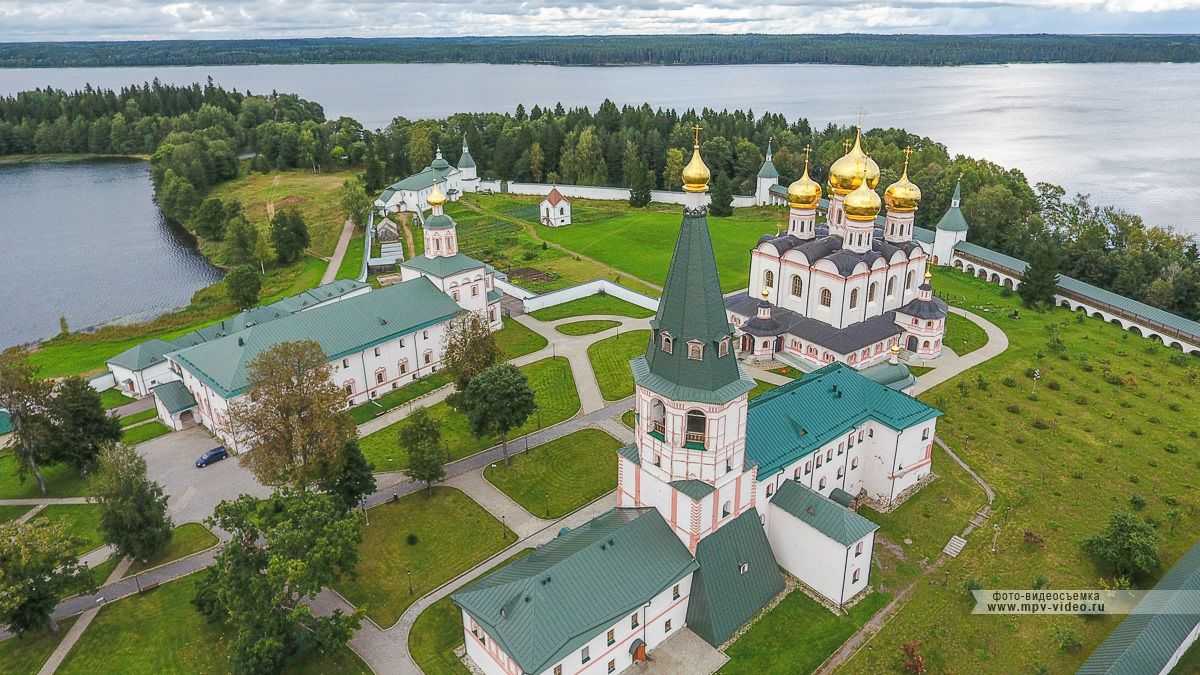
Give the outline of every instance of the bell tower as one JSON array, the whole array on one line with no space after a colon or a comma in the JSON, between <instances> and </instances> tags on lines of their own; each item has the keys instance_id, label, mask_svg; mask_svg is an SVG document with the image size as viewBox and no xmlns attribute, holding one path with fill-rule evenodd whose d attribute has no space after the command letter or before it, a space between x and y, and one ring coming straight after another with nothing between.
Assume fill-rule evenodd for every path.
<instances>
[{"instance_id":1,"label":"bell tower","mask_svg":"<svg viewBox=\"0 0 1200 675\"><path fill-rule=\"evenodd\" d=\"M456 223L450 216L445 215L443 210L447 197L441 189L441 181L434 184L430 193L427 197L427 201L431 207L431 215L424 220L423 228L424 232L424 254L426 258L449 257L457 256L458 250Z\"/></svg>"}]
</instances>

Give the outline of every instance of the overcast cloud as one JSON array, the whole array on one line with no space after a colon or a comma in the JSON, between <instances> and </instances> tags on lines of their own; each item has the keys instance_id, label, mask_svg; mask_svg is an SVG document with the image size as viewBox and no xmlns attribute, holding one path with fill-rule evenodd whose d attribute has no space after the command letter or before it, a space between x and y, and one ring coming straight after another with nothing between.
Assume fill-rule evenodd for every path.
<instances>
[{"instance_id":1,"label":"overcast cloud","mask_svg":"<svg viewBox=\"0 0 1200 675\"><path fill-rule=\"evenodd\" d=\"M0 0L0 41L356 36L361 37L416 36L692 33L808 33L841 32L905 33L1005 33L1028 32L1100 33L1188 33L1200 31L1200 0L825 0L766 0L762 3L744 0L601 0L590 2L499 0L466 0L440 3L386 0L105 0Z\"/></svg>"}]
</instances>

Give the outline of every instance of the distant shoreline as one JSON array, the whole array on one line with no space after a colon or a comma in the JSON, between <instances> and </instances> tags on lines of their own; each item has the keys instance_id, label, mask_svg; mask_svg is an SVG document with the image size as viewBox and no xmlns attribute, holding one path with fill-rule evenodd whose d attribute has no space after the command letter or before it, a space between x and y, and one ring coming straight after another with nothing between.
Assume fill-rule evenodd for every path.
<instances>
[{"instance_id":1,"label":"distant shoreline","mask_svg":"<svg viewBox=\"0 0 1200 675\"><path fill-rule=\"evenodd\" d=\"M149 161L149 155L139 154L112 154L72 153L51 153L49 154L33 154L0 156L0 166L7 165L42 163L66 163L111 160Z\"/></svg>"}]
</instances>

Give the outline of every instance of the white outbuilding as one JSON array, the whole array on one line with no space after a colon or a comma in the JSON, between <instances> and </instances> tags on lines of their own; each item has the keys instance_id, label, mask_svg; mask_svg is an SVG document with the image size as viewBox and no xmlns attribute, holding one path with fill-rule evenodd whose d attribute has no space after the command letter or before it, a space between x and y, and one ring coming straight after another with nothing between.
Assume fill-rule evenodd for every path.
<instances>
[{"instance_id":1,"label":"white outbuilding","mask_svg":"<svg viewBox=\"0 0 1200 675\"><path fill-rule=\"evenodd\" d=\"M540 205L540 223L550 227L561 227L571 224L571 202L554 186Z\"/></svg>"}]
</instances>

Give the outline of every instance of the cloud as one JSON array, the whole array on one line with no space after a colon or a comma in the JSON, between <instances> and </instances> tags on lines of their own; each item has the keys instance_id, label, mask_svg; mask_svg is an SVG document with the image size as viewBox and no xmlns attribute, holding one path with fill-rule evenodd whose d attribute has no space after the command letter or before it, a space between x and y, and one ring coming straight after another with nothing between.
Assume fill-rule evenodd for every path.
<instances>
[{"instance_id":1,"label":"cloud","mask_svg":"<svg viewBox=\"0 0 1200 675\"><path fill-rule=\"evenodd\" d=\"M837 32L913 33L1032 32L1191 32L1200 30L1200 0L820 0L767 0L761 4L735 0L593 0L585 2L562 0L473 0L435 4L422 0L104 0L0 0L0 41L351 36L417 36L690 33L814 33Z\"/></svg>"}]
</instances>

